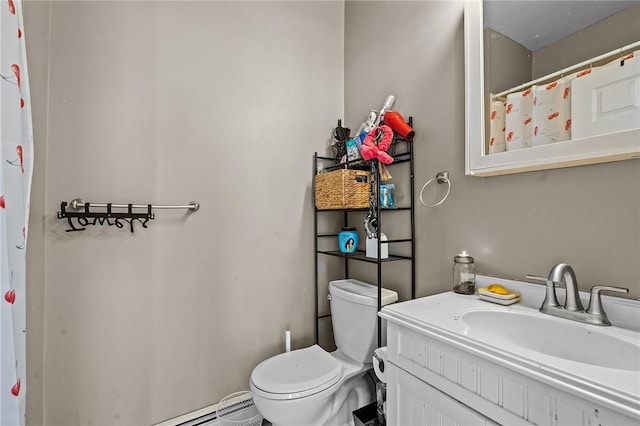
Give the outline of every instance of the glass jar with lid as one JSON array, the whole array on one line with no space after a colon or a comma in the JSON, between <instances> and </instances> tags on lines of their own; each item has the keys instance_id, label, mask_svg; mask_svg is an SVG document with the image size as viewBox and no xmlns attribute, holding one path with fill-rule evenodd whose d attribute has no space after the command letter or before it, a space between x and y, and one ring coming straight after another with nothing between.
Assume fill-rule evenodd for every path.
<instances>
[{"instance_id":1,"label":"glass jar with lid","mask_svg":"<svg viewBox=\"0 0 640 426\"><path fill-rule=\"evenodd\" d=\"M454 257L453 276L453 291L460 294L475 294L475 278L476 273L475 268L474 258L464 251Z\"/></svg>"}]
</instances>

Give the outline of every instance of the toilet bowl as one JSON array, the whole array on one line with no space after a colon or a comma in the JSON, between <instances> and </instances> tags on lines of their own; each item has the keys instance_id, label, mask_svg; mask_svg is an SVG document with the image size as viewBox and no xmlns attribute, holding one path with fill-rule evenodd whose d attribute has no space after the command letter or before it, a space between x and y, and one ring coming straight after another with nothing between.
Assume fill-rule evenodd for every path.
<instances>
[{"instance_id":1,"label":"toilet bowl","mask_svg":"<svg viewBox=\"0 0 640 426\"><path fill-rule=\"evenodd\" d=\"M377 287L355 280L350 279L330 282L332 320L337 350L329 353L317 345L276 355L260 363L251 374L250 387L255 405L260 413L275 426L329 425L334 426L353 425L353 411L375 400L374 382L367 373L372 367L373 352L377 345ZM397 300L397 293L383 288L381 305L392 303Z\"/></svg>"},{"instance_id":2,"label":"toilet bowl","mask_svg":"<svg viewBox=\"0 0 640 426\"><path fill-rule=\"evenodd\" d=\"M294 425L320 425L329 424L338 426L352 424L352 411L371 402L373 382L366 375L367 371L372 368L371 364L357 364L338 351L328 353L318 346L318 345L277 355L264 361L255 368L251 378L250 387L254 402L259 412L275 426Z\"/></svg>"}]
</instances>

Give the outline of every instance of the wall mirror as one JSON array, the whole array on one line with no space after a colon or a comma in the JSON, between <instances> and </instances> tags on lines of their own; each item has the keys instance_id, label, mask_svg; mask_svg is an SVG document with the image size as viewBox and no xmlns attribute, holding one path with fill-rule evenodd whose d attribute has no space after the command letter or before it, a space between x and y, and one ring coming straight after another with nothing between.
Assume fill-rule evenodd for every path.
<instances>
[{"instance_id":1,"label":"wall mirror","mask_svg":"<svg viewBox=\"0 0 640 426\"><path fill-rule=\"evenodd\" d=\"M465 20L466 156L466 175L489 176L640 158L640 1L529 1L465 0Z\"/></svg>"}]
</instances>

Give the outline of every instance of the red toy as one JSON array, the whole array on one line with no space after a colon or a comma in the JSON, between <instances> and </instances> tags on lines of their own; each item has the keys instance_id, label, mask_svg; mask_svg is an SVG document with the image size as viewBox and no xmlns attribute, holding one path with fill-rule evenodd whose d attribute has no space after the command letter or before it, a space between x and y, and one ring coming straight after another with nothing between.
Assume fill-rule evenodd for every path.
<instances>
[{"instance_id":1,"label":"red toy","mask_svg":"<svg viewBox=\"0 0 640 426\"><path fill-rule=\"evenodd\" d=\"M367 135L364 140L361 147L361 156L366 160L377 159L385 164L390 164L395 160L386 152L390 146L393 138L393 131L388 125L382 125L372 129Z\"/></svg>"}]
</instances>

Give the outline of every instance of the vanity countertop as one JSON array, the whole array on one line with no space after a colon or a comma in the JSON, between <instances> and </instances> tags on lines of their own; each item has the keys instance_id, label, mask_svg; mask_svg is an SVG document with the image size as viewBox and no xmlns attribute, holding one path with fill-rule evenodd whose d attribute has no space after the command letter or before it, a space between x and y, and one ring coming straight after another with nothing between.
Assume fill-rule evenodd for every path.
<instances>
[{"instance_id":1,"label":"vanity countertop","mask_svg":"<svg viewBox=\"0 0 640 426\"><path fill-rule=\"evenodd\" d=\"M597 326L559 318L540 313L538 309L544 298L544 286L478 275L477 286L481 287L496 282L521 293L522 302L504 306L480 300L478 295L464 295L448 292L390 305L384 307L379 315L387 320L449 344L515 371L583 398L593 400L640 420L640 323L640 301L603 296L603 305L613 324L609 327ZM489 331L486 327L479 333L474 323L475 319L504 317L503 327L499 321ZM618 365L611 341L624 347L623 363ZM556 349L577 353L579 360L556 354ZM560 290L557 297L562 304L563 298ZM588 302L588 292L580 296ZM546 348L534 347L535 341ZM567 346L567 348L557 348L550 345Z\"/></svg>"}]
</instances>

